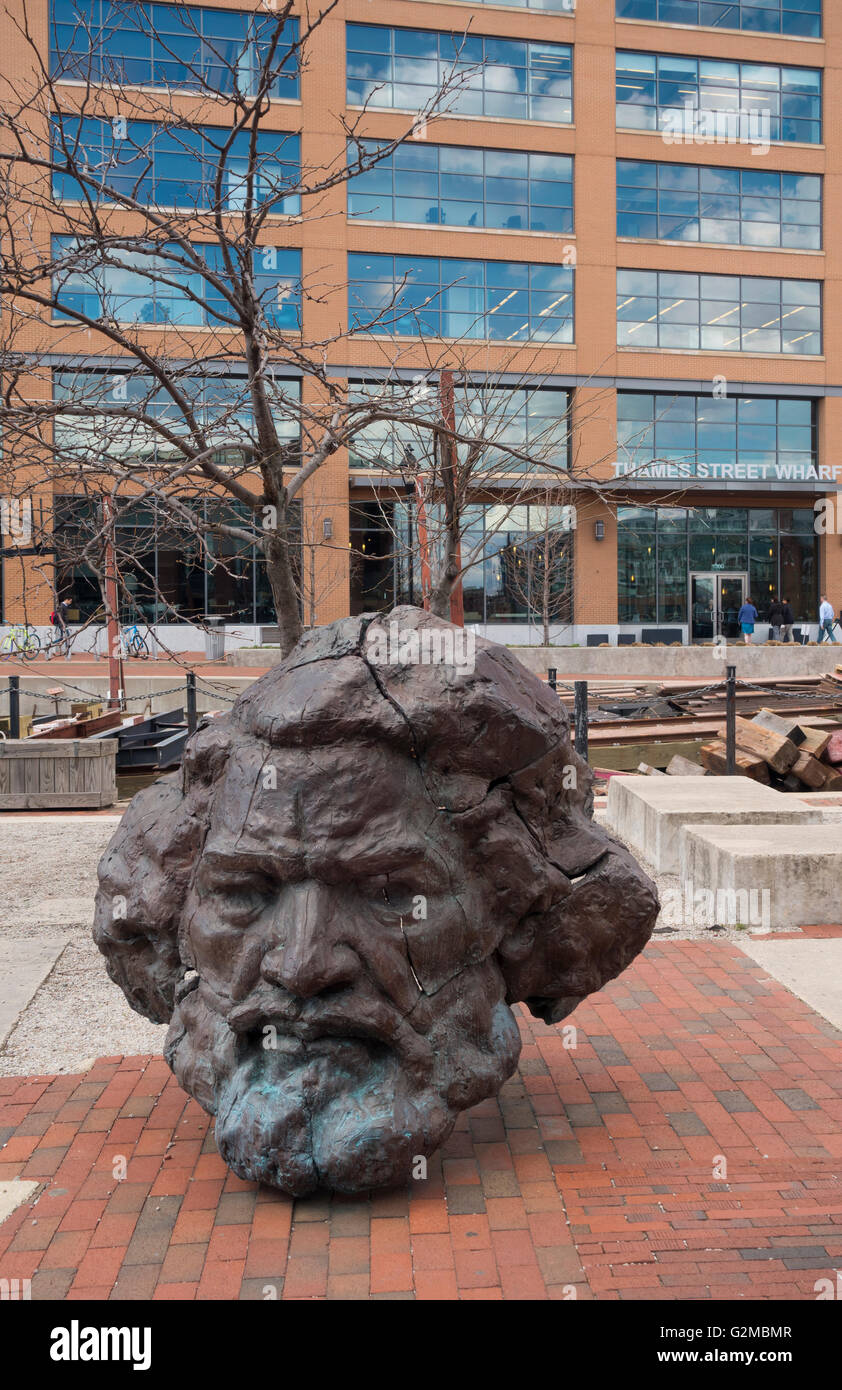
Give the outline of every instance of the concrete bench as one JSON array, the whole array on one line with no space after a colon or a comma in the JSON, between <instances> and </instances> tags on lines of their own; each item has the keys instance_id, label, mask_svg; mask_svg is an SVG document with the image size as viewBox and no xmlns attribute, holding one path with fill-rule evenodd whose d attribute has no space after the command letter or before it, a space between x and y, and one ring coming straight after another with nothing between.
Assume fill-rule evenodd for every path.
<instances>
[{"instance_id":1,"label":"concrete bench","mask_svg":"<svg viewBox=\"0 0 842 1390\"><path fill-rule=\"evenodd\" d=\"M737 831L728 826L687 824L680 834L681 873L696 891L710 889L719 894L731 895L752 923L759 907L764 923L779 928L832 922L839 919L840 889L842 882L842 831L838 825L744 825Z\"/></svg>"},{"instance_id":2,"label":"concrete bench","mask_svg":"<svg viewBox=\"0 0 842 1390\"><path fill-rule=\"evenodd\" d=\"M824 817L821 809L806 805L800 797L779 792L743 777L653 777L633 776L611 778L609 786L606 813L606 825L659 872L679 873L679 831L686 824L744 825L823 824Z\"/></svg>"}]
</instances>

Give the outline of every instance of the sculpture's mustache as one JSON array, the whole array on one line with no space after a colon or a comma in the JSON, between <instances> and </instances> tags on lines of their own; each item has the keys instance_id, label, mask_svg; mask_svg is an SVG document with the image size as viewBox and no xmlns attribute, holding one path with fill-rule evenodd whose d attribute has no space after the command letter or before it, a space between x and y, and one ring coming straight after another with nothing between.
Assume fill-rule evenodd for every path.
<instances>
[{"instance_id":1,"label":"sculpture's mustache","mask_svg":"<svg viewBox=\"0 0 842 1390\"><path fill-rule=\"evenodd\" d=\"M313 999L303 999L262 982L242 1002L233 1006L227 1015L228 1027L241 1038L274 1028L281 1037L296 1039L305 1044L328 1038L381 1043L394 1050L406 1066L421 1078L428 1076L432 1066L433 1055L431 1046L387 1000L354 987L347 988Z\"/></svg>"}]
</instances>

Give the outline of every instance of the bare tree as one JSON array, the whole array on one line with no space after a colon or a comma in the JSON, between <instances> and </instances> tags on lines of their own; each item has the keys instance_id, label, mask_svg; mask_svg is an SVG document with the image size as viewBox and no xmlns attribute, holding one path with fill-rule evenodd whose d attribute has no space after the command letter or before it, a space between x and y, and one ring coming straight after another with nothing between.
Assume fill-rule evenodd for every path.
<instances>
[{"instance_id":1,"label":"bare tree","mask_svg":"<svg viewBox=\"0 0 842 1390\"><path fill-rule=\"evenodd\" d=\"M569 495L549 486L532 505L530 531L520 542L513 545L507 557L510 587L529 613L535 615L541 625L543 647L550 646L552 626L559 624L570 624L573 620L572 588L573 574L573 549L577 518L575 506L564 500Z\"/></svg>"},{"instance_id":2,"label":"bare tree","mask_svg":"<svg viewBox=\"0 0 842 1390\"><path fill-rule=\"evenodd\" d=\"M0 408L5 496L23 499L71 495L90 501L89 519L72 533L73 562L89 568L115 621L104 578L113 569L123 603L134 603L130 573L164 615L172 602L127 540L132 509L149 504L197 560L233 574L240 555L253 550L264 564L285 653L315 616L314 573L319 537L314 478L340 450L363 456L372 437L414 435L418 444L397 458L398 474L384 485L402 499L410 488L423 529L431 608L445 617L462 575L479 558L468 525L471 504L485 495L513 507L553 476L568 482L570 415L566 402L533 431L517 428L514 405L536 394L535 362L570 314L573 270L563 265L534 343L529 323L495 344L491 374L483 324L461 322L457 338L445 345L429 327L428 308L442 294L411 283L367 283L355 296L318 270L303 275L294 250L302 223L331 216L329 197L355 176L373 168L445 110L472 73L456 61L438 89L392 141L366 139L366 111L337 115L344 153L332 164L305 163L294 134L280 129L272 101L309 62L314 40L332 5L296 20L290 0L246 17L240 39L216 46L198 33L195 9L177 2L168 7L179 33L155 38L168 56L150 89L116 59L82 6L76 31L60 36L51 61L33 39L26 0L19 0L13 16L31 63L22 75L0 77L0 302ZM42 575L72 562L48 517L33 542ZM355 384L336 374L331 365L360 336L377 364ZM113 0L107 23L146 32L150 9ZM304 325L331 321L336 325L314 336ZM337 290L352 300L346 326Z\"/></svg>"}]
</instances>

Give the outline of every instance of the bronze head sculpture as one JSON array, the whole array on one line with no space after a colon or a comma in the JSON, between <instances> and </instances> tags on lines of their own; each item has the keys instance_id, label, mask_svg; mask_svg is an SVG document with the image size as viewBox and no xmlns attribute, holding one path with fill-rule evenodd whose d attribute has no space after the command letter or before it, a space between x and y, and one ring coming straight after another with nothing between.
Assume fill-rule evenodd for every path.
<instances>
[{"instance_id":1,"label":"bronze head sculpture","mask_svg":"<svg viewBox=\"0 0 842 1390\"><path fill-rule=\"evenodd\" d=\"M181 769L136 795L101 861L94 934L112 977L137 1011L170 1025L164 1055L180 1083L215 1118L218 1149L236 1174L301 1195L320 1187L352 1193L401 1181L448 1137L458 1113L495 1093L517 1065L521 1043L510 1005L522 1000L536 1016L555 1024L624 968L646 943L658 912L655 890L630 854L592 822L591 772L570 747L568 720L557 697L503 648L478 639L471 664L440 659L451 625L409 607L382 619L350 618L307 634L288 657L240 696L230 714L206 722L189 743Z\"/></svg>"}]
</instances>

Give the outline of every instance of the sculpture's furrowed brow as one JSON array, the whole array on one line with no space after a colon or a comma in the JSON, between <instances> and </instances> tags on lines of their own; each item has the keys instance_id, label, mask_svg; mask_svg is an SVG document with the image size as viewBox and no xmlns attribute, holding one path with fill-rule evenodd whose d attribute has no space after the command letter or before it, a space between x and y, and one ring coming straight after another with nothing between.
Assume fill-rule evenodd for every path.
<instances>
[{"instance_id":1,"label":"sculpture's furrowed brow","mask_svg":"<svg viewBox=\"0 0 842 1390\"><path fill-rule=\"evenodd\" d=\"M360 846L358 840L348 845L338 838L334 843L307 855L286 853L279 855L268 851L240 851L206 848L202 857L203 867L230 877L256 871L283 878L301 875L330 878L340 866L357 880L385 875L395 879L416 876L422 886L437 869L437 861L430 858L429 846L420 841L410 840L396 844Z\"/></svg>"}]
</instances>

